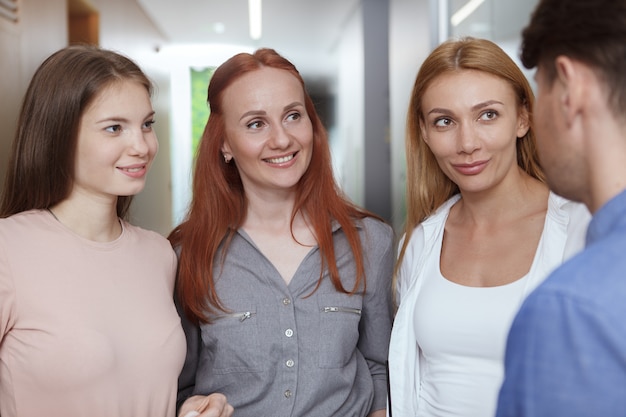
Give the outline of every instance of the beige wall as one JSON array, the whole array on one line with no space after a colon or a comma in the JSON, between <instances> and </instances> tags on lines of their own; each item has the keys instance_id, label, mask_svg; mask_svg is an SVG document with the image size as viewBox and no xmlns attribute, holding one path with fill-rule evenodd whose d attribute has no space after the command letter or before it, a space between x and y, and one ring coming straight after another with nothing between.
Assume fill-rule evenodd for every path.
<instances>
[{"instance_id":1,"label":"beige wall","mask_svg":"<svg viewBox=\"0 0 626 417\"><path fill-rule=\"evenodd\" d=\"M133 223L166 235L172 228L171 144L176 141L171 132L170 74L161 68L158 51L168 41L134 0L88 0L100 13L100 45L106 48L117 50L136 60L156 83L157 89L153 101L157 114L155 126L160 144L160 150L152 170L145 190L135 198L131 214ZM30 0L18 2L22 8L20 22L15 25L0 19L0 116L0 185L3 181L10 144L14 134L19 106L28 82L39 63L51 53L67 44L67 0ZM392 175L391 182L394 226L399 229L403 221L405 174L404 151L404 125L409 93L419 65L429 51L429 0L389 0L390 4L390 108L391 112L390 127L392 162ZM346 56L359 51L353 47ZM345 141L347 133L343 130L340 134ZM350 43L349 39L341 39L342 43ZM344 36L349 37L349 31L347 27ZM345 97L354 97L354 92Z\"/></svg>"},{"instance_id":2,"label":"beige wall","mask_svg":"<svg viewBox=\"0 0 626 417\"><path fill-rule=\"evenodd\" d=\"M48 55L67 44L67 23L66 0L31 0L19 2L19 20L15 23L0 17L0 127L0 188L3 184L11 145L16 128L19 109L30 78L38 66Z\"/></svg>"}]
</instances>

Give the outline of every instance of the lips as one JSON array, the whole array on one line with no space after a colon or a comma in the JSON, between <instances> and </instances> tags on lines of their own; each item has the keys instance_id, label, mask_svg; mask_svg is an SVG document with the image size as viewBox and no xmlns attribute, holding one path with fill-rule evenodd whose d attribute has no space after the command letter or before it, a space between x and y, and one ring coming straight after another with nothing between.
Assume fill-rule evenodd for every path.
<instances>
[{"instance_id":1,"label":"lips","mask_svg":"<svg viewBox=\"0 0 626 417\"><path fill-rule=\"evenodd\" d=\"M123 170L132 173L141 171L141 170L145 169L145 166L141 166L143 167L129 168L120 168Z\"/></svg>"},{"instance_id":2,"label":"lips","mask_svg":"<svg viewBox=\"0 0 626 417\"><path fill-rule=\"evenodd\" d=\"M464 175L476 175L482 172L486 167L488 163L488 159L484 161L479 161L471 163L465 164L457 164L453 165L454 169L460 173Z\"/></svg>"},{"instance_id":3,"label":"lips","mask_svg":"<svg viewBox=\"0 0 626 417\"><path fill-rule=\"evenodd\" d=\"M136 164L134 165L123 167L117 167L122 173L132 178L139 178L144 177L147 171L147 164Z\"/></svg>"},{"instance_id":4,"label":"lips","mask_svg":"<svg viewBox=\"0 0 626 417\"><path fill-rule=\"evenodd\" d=\"M273 164L284 164L289 162L294 159L295 155L296 156L297 152L292 153L292 154L279 157L262 159L266 162Z\"/></svg>"}]
</instances>

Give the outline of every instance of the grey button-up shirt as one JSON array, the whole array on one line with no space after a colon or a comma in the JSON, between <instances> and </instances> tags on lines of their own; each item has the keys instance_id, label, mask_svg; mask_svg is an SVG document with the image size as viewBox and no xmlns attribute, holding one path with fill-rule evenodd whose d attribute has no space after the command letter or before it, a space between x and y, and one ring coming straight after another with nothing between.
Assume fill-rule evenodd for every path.
<instances>
[{"instance_id":1,"label":"grey button-up shirt","mask_svg":"<svg viewBox=\"0 0 626 417\"><path fill-rule=\"evenodd\" d=\"M195 326L183 318L188 347L186 362L179 380L179 403L191 395L218 392L225 394L235 409L235 417L298 417L363 416L386 406L386 363L391 327L391 279L394 261L393 232L390 226L368 217L358 223L363 250L367 283L366 290L350 296L336 291L326 271L320 287L314 292L320 274L321 260L318 248L313 248L302 262L289 285L242 230L233 238L220 276L216 281L217 294L229 312L216 317L212 324ZM356 269L353 255L341 229L334 227L334 243L338 269L345 289L353 289Z\"/></svg>"}]
</instances>

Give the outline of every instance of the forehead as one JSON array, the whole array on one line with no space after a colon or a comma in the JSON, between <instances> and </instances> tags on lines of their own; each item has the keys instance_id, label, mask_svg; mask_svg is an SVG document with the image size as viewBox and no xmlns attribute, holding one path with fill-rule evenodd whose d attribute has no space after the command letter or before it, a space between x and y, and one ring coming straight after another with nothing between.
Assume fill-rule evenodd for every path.
<instances>
[{"instance_id":1,"label":"forehead","mask_svg":"<svg viewBox=\"0 0 626 417\"><path fill-rule=\"evenodd\" d=\"M131 80L118 80L104 86L93 96L91 101L83 110L81 119L89 119L109 117L125 115L129 117L145 117L146 113L152 110L152 105L149 91L142 83Z\"/></svg>"},{"instance_id":2,"label":"forehead","mask_svg":"<svg viewBox=\"0 0 626 417\"><path fill-rule=\"evenodd\" d=\"M262 67L257 70L246 73L233 82L230 86L225 89L223 99L223 106L226 111L241 109L249 110L251 108L261 109L275 104L284 105L283 101L290 100L289 102L298 101L304 103L304 90L299 80L292 74L285 70L267 67Z\"/></svg>"},{"instance_id":3,"label":"forehead","mask_svg":"<svg viewBox=\"0 0 626 417\"><path fill-rule=\"evenodd\" d=\"M460 70L462 71L448 72L440 75L433 79L427 87L423 96L422 103L424 106L433 105L442 105L446 104L452 106L471 105L490 100L496 100L506 103L511 102L515 103L515 92L509 82L498 76L478 70Z\"/></svg>"},{"instance_id":4,"label":"forehead","mask_svg":"<svg viewBox=\"0 0 626 417\"><path fill-rule=\"evenodd\" d=\"M94 94L91 101L87 107L86 111L92 108L110 103L118 103L128 97L137 97L150 99L150 95L146 87L141 83L137 81L126 79L116 80L102 86L99 91Z\"/></svg>"}]
</instances>

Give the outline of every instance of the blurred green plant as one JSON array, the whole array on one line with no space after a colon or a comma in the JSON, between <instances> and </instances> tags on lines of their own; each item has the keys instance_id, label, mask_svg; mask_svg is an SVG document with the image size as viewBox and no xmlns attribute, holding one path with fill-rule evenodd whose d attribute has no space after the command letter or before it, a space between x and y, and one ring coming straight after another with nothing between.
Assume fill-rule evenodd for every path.
<instances>
[{"instance_id":1,"label":"blurred green plant","mask_svg":"<svg viewBox=\"0 0 626 417\"><path fill-rule=\"evenodd\" d=\"M195 159L196 150L201 139L210 111L207 101L207 91L209 82L215 70L214 66L200 70L191 68L191 112L192 134L192 153Z\"/></svg>"}]
</instances>

